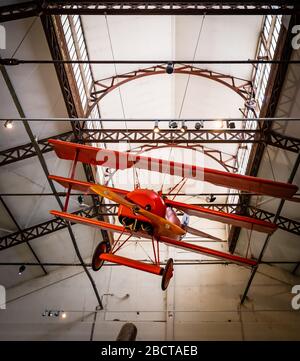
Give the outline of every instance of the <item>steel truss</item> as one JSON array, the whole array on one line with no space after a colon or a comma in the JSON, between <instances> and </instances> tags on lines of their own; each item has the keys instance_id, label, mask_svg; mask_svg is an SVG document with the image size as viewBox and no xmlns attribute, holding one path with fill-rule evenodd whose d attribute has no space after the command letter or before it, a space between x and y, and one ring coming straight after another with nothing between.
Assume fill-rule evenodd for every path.
<instances>
[{"instance_id":1,"label":"steel truss","mask_svg":"<svg viewBox=\"0 0 300 361\"><path fill-rule=\"evenodd\" d=\"M66 222L62 219L58 218L54 218L50 220L14 233L9 234L0 238L0 251L43 236L50 234L67 227ZM92 206L87 208L83 208L73 213L73 214L87 217L88 218L93 218L101 216L117 216L118 206L117 204L97 204L97 206ZM298 235L300 235L300 222L288 219L284 217L279 217L275 222L279 228L288 232ZM236 204L197 204L206 208L228 213L239 213L240 206ZM253 207L249 207L248 214L254 218L271 222L275 219L275 215L269 212ZM179 216L182 212L178 211Z\"/></svg>"},{"instance_id":2,"label":"steel truss","mask_svg":"<svg viewBox=\"0 0 300 361\"><path fill-rule=\"evenodd\" d=\"M89 107L87 113L87 117L91 112L92 110L106 95L120 86L134 80L148 76L166 74L167 64L159 65L126 73L95 81L93 85L96 90L91 92L91 97ZM183 64L174 64L174 74L184 74L202 77L218 82L234 91L246 101L252 97L253 91L252 82L248 80L234 77L209 70L195 67L195 66Z\"/></svg>"},{"instance_id":3,"label":"steel truss","mask_svg":"<svg viewBox=\"0 0 300 361\"><path fill-rule=\"evenodd\" d=\"M97 1L90 1L46 0L37 0L35 1L29 1L19 4L0 7L0 20L1 22L14 20L33 16L63 14L96 15L199 15L255 15L278 14L292 14L299 11L299 6L296 1L283 1L277 0L256 2L258 1L224 1L220 2L196 1Z\"/></svg>"},{"instance_id":4,"label":"steel truss","mask_svg":"<svg viewBox=\"0 0 300 361\"><path fill-rule=\"evenodd\" d=\"M236 171L229 163L233 156L230 156L222 152L205 147L201 144L210 143L257 143L271 145L289 151L296 153L300 153L300 139L286 136L273 131L267 133L256 130L211 130L207 129L195 130L188 130L184 133L177 130L162 130L158 133L154 133L152 129L131 130L113 129L101 129L97 130L87 129L81 129L81 142L85 144L94 143L110 143L129 142L132 144L137 143L146 145L140 147L140 151L150 148L159 147L162 145L175 146L183 145L191 147L201 147L203 152L214 159L227 170ZM36 151L32 143L28 143L23 145L7 149L0 152L0 166L6 165L36 156ZM52 148L48 143L49 138L71 141L76 141L73 131L42 139L38 141L42 153L52 152Z\"/></svg>"}]
</instances>

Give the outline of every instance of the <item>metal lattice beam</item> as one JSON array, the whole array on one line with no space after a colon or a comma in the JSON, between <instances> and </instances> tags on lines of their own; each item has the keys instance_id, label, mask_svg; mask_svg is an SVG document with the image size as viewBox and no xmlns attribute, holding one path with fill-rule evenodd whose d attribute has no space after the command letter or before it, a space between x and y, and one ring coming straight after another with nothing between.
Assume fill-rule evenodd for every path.
<instances>
[{"instance_id":1,"label":"metal lattice beam","mask_svg":"<svg viewBox=\"0 0 300 361\"><path fill-rule=\"evenodd\" d=\"M192 147L196 146L202 147L204 153L212 157L226 168L228 166L226 163L227 156L221 152L211 149L206 149L201 143L238 143L242 142L247 143L265 143L282 149L296 153L300 153L300 139L295 138L283 135L273 131L267 133L251 130L211 130L207 129L197 130L188 130L184 133L177 130L162 130L158 133L154 133L152 129L137 130L107 129L96 130L88 129L82 129L81 134L82 138L81 142L85 144L94 143L111 143L126 142L142 144L147 144L151 147L158 147L162 144L170 145L178 145L183 144ZM7 149L0 152L0 166L2 166L33 157L37 155L34 147L30 142L23 145ZM53 151L52 147L48 143L48 139L52 138L68 141L75 141L74 132L68 132L42 139L38 141L42 153ZM86 173L89 178L93 181L91 176Z\"/></svg>"},{"instance_id":2,"label":"metal lattice beam","mask_svg":"<svg viewBox=\"0 0 300 361\"><path fill-rule=\"evenodd\" d=\"M57 75L63 95L68 114L70 118L78 118L78 116L82 116L81 111L81 103L76 99L75 95L78 94L78 90L76 86L74 86L74 73L72 68L69 68L60 63L56 63L55 67ZM53 17L42 15L41 19L45 35L46 36L50 52L53 60L63 60L68 52L64 37L59 35L61 32L61 23ZM76 141L82 142L81 123L79 120L71 121L71 124ZM88 182L95 182L93 171L91 165L87 164L83 164L83 168ZM107 242L109 242L109 237L107 231L103 230L101 232L103 239ZM99 197L93 195L91 196L94 206L95 206Z\"/></svg>"},{"instance_id":3,"label":"metal lattice beam","mask_svg":"<svg viewBox=\"0 0 300 361\"><path fill-rule=\"evenodd\" d=\"M37 0L35 1L29 1L19 4L0 7L0 22L9 21L33 16L63 14L96 15L193 15L255 15L278 14L292 14L299 11L299 7L296 1L284 1L278 0L257 2L257 1L208 1L99 1L83 0L77 1L59 0Z\"/></svg>"},{"instance_id":4,"label":"metal lattice beam","mask_svg":"<svg viewBox=\"0 0 300 361\"><path fill-rule=\"evenodd\" d=\"M7 150L0 151L0 166L2 166L19 161L33 157L37 156L35 149L32 143L28 143L23 145L7 149ZM39 146L42 153L47 153L53 150L52 146L48 143L48 138L58 139L66 141L71 141L75 138L73 132L67 132L62 134L56 135L52 137L46 138L38 141Z\"/></svg>"},{"instance_id":5,"label":"metal lattice beam","mask_svg":"<svg viewBox=\"0 0 300 361\"><path fill-rule=\"evenodd\" d=\"M59 218L53 218L53 219L17 232L4 236L0 238L0 251L32 240L58 231L67 227L65 221ZM96 206L80 209L72 214L83 216L89 218L94 218L100 216L117 216L118 206L117 204L99 204ZM275 223L281 229L294 234L300 235L300 222L298 221L288 219L284 217L278 217ZM237 213L239 209L239 205L233 204L196 204L209 209L229 213ZM271 213L254 207L250 207L248 214L254 218L271 222L274 221L275 215ZM182 212L178 211L178 215L182 215Z\"/></svg>"}]
</instances>

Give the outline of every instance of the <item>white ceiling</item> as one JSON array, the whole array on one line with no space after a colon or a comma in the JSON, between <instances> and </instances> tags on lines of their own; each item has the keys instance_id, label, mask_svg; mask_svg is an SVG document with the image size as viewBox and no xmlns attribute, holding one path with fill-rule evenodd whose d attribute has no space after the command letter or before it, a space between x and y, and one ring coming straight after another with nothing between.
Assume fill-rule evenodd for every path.
<instances>
[{"instance_id":1,"label":"white ceiling","mask_svg":"<svg viewBox=\"0 0 300 361\"><path fill-rule=\"evenodd\" d=\"M115 59L192 59L195 46L202 19L201 17L125 17L115 16L108 19L114 55ZM129 83L119 88L122 96L126 118L165 118L178 117L188 76L181 75L166 75L147 77ZM258 17L205 17L196 58L203 59L247 59L254 56L262 18ZM27 65L8 68L8 72L27 117L65 117L67 114L54 67L49 65ZM191 77L189 83L181 117L188 118L241 117L238 108L244 105L242 99L227 88L209 80L197 77ZM40 21L30 18L7 23L8 49L0 52L2 57L11 57L29 28L31 29L14 56L18 58L37 59L49 59L50 55ZM36 157L0 168L0 192L50 192L47 181ZM59 209L54 197L5 197L5 200L21 227L27 227L50 219L49 209ZM69 262L76 261L69 237L66 231L60 231L33 241L32 246L44 262ZM98 16L82 16L90 59L112 59L105 18ZM22 124L18 123L11 130L0 128L0 150L27 143L29 139ZM119 91L115 90L104 98L100 105L102 118L123 118ZM74 229L84 257L90 257L92 250L100 235L87 227L76 225ZM70 130L70 125L66 123L41 122L31 122L32 131L39 139ZM0 283L11 285L43 274L38 267L30 267L22 279L18 278L13 267L5 267L0 277ZM1 76L0 81L0 117L19 117ZM25 244L0 253L0 261L34 261ZM71 164L56 158L53 153L47 153L45 157L50 173L68 177ZM223 73L249 79L252 66L212 65L209 68ZM192 226L209 229L214 234L226 239L226 229L220 223L191 219ZM93 70L95 80L115 75L115 67L94 65ZM1 215L0 228L16 229L3 209L0 208ZM136 69L136 65L117 65L117 73L124 73ZM203 192L223 192L227 189L205 184ZM236 145L222 145L218 148L232 155L236 152ZM169 150L156 150L148 155L169 158ZM103 125L109 128L126 128L125 121ZM215 161L205 157L205 166L221 169ZM144 174L141 170L140 175L145 186L152 187ZM82 168L78 169L77 179L84 179ZM74 200L71 204L71 209L78 209L78 203ZM170 155L176 159L180 155L174 149ZM201 183L193 188L194 192L200 192ZM193 203L205 201L201 198L192 198ZM126 183L127 189L132 189L133 185L132 181ZM139 128L148 128L148 124L139 124ZM166 188L171 177L165 177ZM115 178L115 186L121 185ZM181 200L192 201L182 196ZM266 171L265 176L270 178L270 174ZM108 145L110 149L117 145ZM128 121L127 127L132 127Z\"/></svg>"}]
</instances>

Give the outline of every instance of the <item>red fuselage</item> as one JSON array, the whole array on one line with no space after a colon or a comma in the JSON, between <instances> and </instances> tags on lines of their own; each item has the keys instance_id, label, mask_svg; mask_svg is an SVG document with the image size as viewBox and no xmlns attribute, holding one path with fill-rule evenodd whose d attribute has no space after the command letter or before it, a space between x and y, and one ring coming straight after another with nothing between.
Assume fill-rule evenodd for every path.
<instances>
[{"instance_id":1,"label":"red fuselage","mask_svg":"<svg viewBox=\"0 0 300 361\"><path fill-rule=\"evenodd\" d=\"M166 219L171 222L180 227L181 227L181 222L172 208L166 206L164 201L162 197L156 192L152 190L144 189L136 189L133 191L128 193L125 198L133 203L162 218ZM155 234L155 227L151 221L142 215L136 214L129 208L125 206L121 205L119 207L118 216L121 223L129 228L133 230L137 230L145 231L151 234ZM175 234L174 238L178 238Z\"/></svg>"}]
</instances>

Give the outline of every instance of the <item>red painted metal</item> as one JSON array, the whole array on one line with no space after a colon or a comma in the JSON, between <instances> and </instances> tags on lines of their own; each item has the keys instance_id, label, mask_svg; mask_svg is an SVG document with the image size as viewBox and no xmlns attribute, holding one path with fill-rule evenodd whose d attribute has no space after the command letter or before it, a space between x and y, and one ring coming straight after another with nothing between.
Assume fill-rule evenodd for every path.
<instances>
[{"instance_id":1,"label":"red painted metal","mask_svg":"<svg viewBox=\"0 0 300 361\"><path fill-rule=\"evenodd\" d=\"M138 261L134 260L124 257L113 254L107 253L103 253L99 256L102 260L126 266L132 268L140 270L146 272L158 275L162 275L164 269L158 265L148 264Z\"/></svg>"},{"instance_id":2,"label":"red painted metal","mask_svg":"<svg viewBox=\"0 0 300 361\"><path fill-rule=\"evenodd\" d=\"M276 224L245 216L217 211L194 205L179 202L167 199L164 200L167 206L176 208L191 215L224 223L242 227L248 229L270 234L274 232L277 228ZM52 175L48 177L65 187L68 187L71 182L72 188L79 191L89 193L89 188L95 183L90 183ZM167 208L166 213L166 218L170 221L180 226L180 221L176 215L177 219L170 217L170 209ZM126 195L129 191L113 188L109 188L120 195Z\"/></svg>"},{"instance_id":3,"label":"red painted metal","mask_svg":"<svg viewBox=\"0 0 300 361\"><path fill-rule=\"evenodd\" d=\"M124 227L97 220L76 215L65 212L57 211L52 209L49 213L55 216L63 218L71 222L82 224L109 231L118 233L131 234L133 233L125 229L124 228ZM151 235L150 237L147 233L141 232L134 232L134 236L136 237L140 237L144 238L151 239Z\"/></svg>"},{"instance_id":4,"label":"red painted metal","mask_svg":"<svg viewBox=\"0 0 300 361\"><path fill-rule=\"evenodd\" d=\"M72 165L71 174L71 179L74 179L75 172L77 163L78 162L78 158L79 150L77 149L75 153L74 161ZM66 197L64 207L63 211L64 210L66 212L68 208L69 201L70 195L72 189L72 185L73 184L69 183Z\"/></svg>"},{"instance_id":5,"label":"red painted metal","mask_svg":"<svg viewBox=\"0 0 300 361\"><path fill-rule=\"evenodd\" d=\"M205 208L200 206L192 205L171 200L165 199L166 205L176 208L183 211L187 214L211 220L242 227L248 229L271 234L277 229L276 225L270 222L263 221L249 217L217 211Z\"/></svg>"},{"instance_id":6,"label":"red painted metal","mask_svg":"<svg viewBox=\"0 0 300 361\"><path fill-rule=\"evenodd\" d=\"M242 257L219 251L199 246L185 242L162 236L157 240L171 246L178 247L184 249L214 257L223 259L246 266L253 266L257 265L257 262ZM141 232L136 232L132 233L127 230L124 230L123 226L114 225L104 222L75 215L64 212L56 211L49 211L52 215L60 217L72 222L79 223L114 232L127 234L131 234L135 236L150 239L152 237L145 233Z\"/></svg>"},{"instance_id":7,"label":"red painted metal","mask_svg":"<svg viewBox=\"0 0 300 361\"><path fill-rule=\"evenodd\" d=\"M162 65L153 66L148 68L136 70L131 72L95 81L94 85L97 90L91 93L91 101L86 116L88 116L99 101L112 91L122 85L134 80L148 76L159 75L164 75L168 76L166 73L166 69L167 65L162 64ZM245 101L251 97L252 91L252 81L215 72L210 70L198 68L194 66L185 64L175 64L174 69L174 74L183 74L197 76L209 79L217 82L229 88L235 92L245 100Z\"/></svg>"},{"instance_id":8,"label":"red painted metal","mask_svg":"<svg viewBox=\"0 0 300 361\"><path fill-rule=\"evenodd\" d=\"M256 261L227 253L200 246L182 241L178 241L170 238L164 237L163 236L158 240L168 245L198 253L207 255L216 258L222 259L236 263L245 266L250 266L252 267L257 265Z\"/></svg>"},{"instance_id":9,"label":"red painted metal","mask_svg":"<svg viewBox=\"0 0 300 361\"><path fill-rule=\"evenodd\" d=\"M78 160L85 163L119 169L126 169L134 166L137 168L180 176L185 178L189 178L203 180L217 185L245 191L257 193L282 198L291 198L297 192L298 188L296 185L249 176L229 173L209 168L205 168L194 165L189 165L172 161L164 160L150 157L104 149L52 139L48 141L53 145L58 157L65 159L73 159L75 150L79 148L79 153Z\"/></svg>"},{"instance_id":10,"label":"red painted metal","mask_svg":"<svg viewBox=\"0 0 300 361\"><path fill-rule=\"evenodd\" d=\"M57 182L63 186L63 187L68 188L70 184L72 185L72 189L74 189L87 194L91 194L95 193L89 188L94 185L96 184L94 183L93 183L82 181L77 180L63 177L54 175L50 175L49 178ZM125 195L129 192L127 190L117 189L119 188L106 187L109 189L120 195Z\"/></svg>"}]
</instances>

